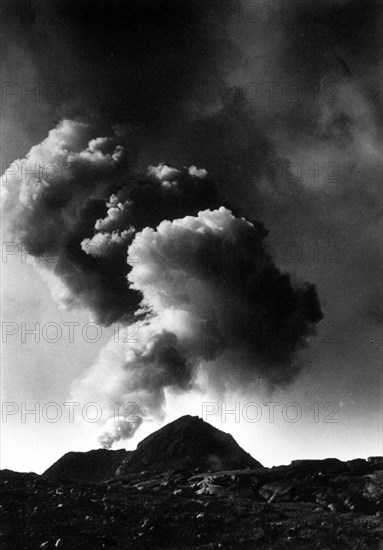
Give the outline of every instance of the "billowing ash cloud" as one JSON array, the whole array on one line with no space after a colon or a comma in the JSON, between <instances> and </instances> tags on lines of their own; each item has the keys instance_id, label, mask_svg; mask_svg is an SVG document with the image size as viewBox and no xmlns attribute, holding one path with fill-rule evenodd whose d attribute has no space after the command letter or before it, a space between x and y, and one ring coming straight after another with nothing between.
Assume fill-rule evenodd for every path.
<instances>
[{"instance_id":1,"label":"billowing ash cloud","mask_svg":"<svg viewBox=\"0 0 383 550\"><path fill-rule=\"evenodd\" d=\"M294 355L302 347L322 316L314 286L294 282L277 268L265 248L266 231L260 222L250 222L236 216L224 206L207 171L195 166L179 169L163 164L150 167L143 178L129 170L129 151L122 131L109 138L92 137L93 127L80 121L63 120L40 145L32 147L27 157L12 164L3 177L3 205L9 214L6 231L32 255L45 257L39 268L53 275L52 295L64 306L84 308L99 322L106 324L118 321L123 326L136 320L137 338L126 338L125 328L121 328L119 341L112 340L101 352L99 358L83 379L74 383L72 390L74 400L97 401L107 410L111 403L135 403L140 407L136 422L125 422L123 415L107 421L100 436L101 445L108 448L116 441L132 436L144 418L163 415L167 392L185 392L197 387L202 374L206 385L224 391L226 385L238 388L260 376L271 386L290 383L299 370L294 364Z\"/></svg>"},{"instance_id":2,"label":"billowing ash cloud","mask_svg":"<svg viewBox=\"0 0 383 550\"><path fill-rule=\"evenodd\" d=\"M140 301L140 295L129 288L125 279L131 267L126 263L126 249L131 243L136 232L146 227L155 227L164 219L170 220L189 214L197 214L200 209L219 206L214 184L205 172L194 167L178 170L166 166L150 167L146 176L138 177L130 172L128 164L129 151L124 148L124 136L120 134L110 138L91 138L94 128L82 122L65 120L53 129L42 143L33 147L25 158L13 162L2 177L3 207L8 214L7 235L23 244L27 252L43 259L38 265L57 276L61 284L54 284L55 297L66 307L79 307L87 309L97 321L106 324L129 319Z\"/></svg>"},{"instance_id":3,"label":"billowing ash cloud","mask_svg":"<svg viewBox=\"0 0 383 550\"><path fill-rule=\"evenodd\" d=\"M220 390L243 386L260 376L271 385L289 383L299 371L295 357L321 316L314 286L299 283L278 269L265 250L266 233L261 223L250 224L237 216L260 219L270 231L270 241L283 244L295 242L304 252L294 265L279 254L276 263L318 283L324 315L344 334L344 345L332 348L318 339L317 367L322 369L324 380L339 381L340 372L359 389L360 365L379 361L366 347L380 318L381 266L377 235L381 234L381 110L378 5L374 1L332 0L274 4L253 0L158 0L104 1L56 0L50 4L52 25L45 25L46 2L33 2L31 20L6 25L20 41L11 51L7 80L31 83L73 83L73 93L51 102L45 96L20 114L11 109L5 136L20 126L30 142L37 142L53 119L82 115L93 123L65 120L40 145L33 147L26 159L29 170L34 163L68 165L39 182L30 177L24 182L10 169L5 186L11 221L9 228L31 253L46 254L52 261L40 263L62 283L53 290L64 305L85 308L101 323L136 324L135 331L121 329L119 342L110 341L85 377L73 385L75 400L97 400L107 408L114 402L139 404L141 416L162 415L168 391L185 392L203 382ZM99 440L106 446L133 434L140 420L132 425L121 418L108 421ZM27 57L22 47L27 37L36 46ZM171 168L196 164L215 176L216 185L201 168ZM44 36L46 49L56 54L49 58L40 44ZM115 135L101 139L114 124ZM145 170L162 159L168 162ZM372 401L366 389L366 402Z\"/></svg>"},{"instance_id":4,"label":"billowing ash cloud","mask_svg":"<svg viewBox=\"0 0 383 550\"><path fill-rule=\"evenodd\" d=\"M176 310L189 313L191 321L202 325L207 322L213 324L219 319L225 328L226 345L230 347L247 348L269 365L286 365L296 350L312 332L312 326L322 318L314 286L310 285L293 285L289 275L281 273L265 250L264 241L265 234L245 219L234 217L230 211L221 206L220 210L199 212L198 217L188 216L180 220L162 222L156 231L146 227L134 240L140 250L139 260L128 277L134 288L143 294L143 306L161 317L165 312Z\"/></svg>"},{"instance_id":5,"label":"billowing ash cloud","mask_svg":"<svg viewBox=\"0 0 383 550\"><path fill-rule=\"evenodd\" d=\"M215 211L207 210L173 221L163 221L156 230L148 228L137 234L133 242L139 250L137 260L128 276L132 288L143 295L141 306L146 318L137 322L136 341L124 338L122 330L119 343L111 341L101 353L99 359L82 380L73 387L73 400L96 398L102 403L136 403L139 410L138 418L162 415L167 390L178 393L187 391L195 387L201 370L207 374L209 387L224 388L227 381L240 387L245 380L254 381L260 374L270 386L291 382L299 370L293 364L294 355L305 343L308 336L314 332L315 325L322 317L314 285L293 283L289 275L281 273L265 250L264 240L266 233L263 228L233 215L228 209L222 207ZM117 422L111 431L106 430L99 439L106 448L121 437L120 427L125 424ZM127 423L125 437L133 434L139 423ZM231 355L232 363L228 368L224 355Z\"/></svg>"}]
</instances>

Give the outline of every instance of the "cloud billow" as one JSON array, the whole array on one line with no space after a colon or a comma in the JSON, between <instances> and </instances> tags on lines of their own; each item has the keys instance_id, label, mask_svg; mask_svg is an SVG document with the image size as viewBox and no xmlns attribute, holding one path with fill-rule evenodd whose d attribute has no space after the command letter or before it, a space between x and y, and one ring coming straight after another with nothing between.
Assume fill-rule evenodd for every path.
<instances>
[{"instance_id":1,"label":"cloud billow","mask_svg":"<svg viewBox=\"0 0 383 550\"><path fill-rule=\"evenodd\" d=\"M300 370L293 364L296 353L305 346L307 337L315 332L315 327L322 317L315 286L307 283L293 283L289 275L281 272L275 265L265 249L265 233L243 218L237 218L225 207L170 221L165 220L155 229L147 227L137 234L133 242L138 247L138 262L134 264L128 276L131 287L142 295L141 310L145 316L138 321L138 342L110 341L93 366L73 387L72 399L80 400L95 396L106 404L115 401L121 403L134 402L138 404L140 419L153 417L162 418L166 404L166 392L183 393L198 388L200 375L207 375L208 386L217 390L237 388L240 392L248 381L253 382L262 376L270 388L291 383ZM104 446L109 447L114 438L106 431L99 439Z\"/></svg>"},{"instance_id":2,"label":"cloud billow","mask_svg":"<svg viewBox=\"0 0 383 550\"><path fill-rule=\"evenodd\" d=\"M31 255L46 256L50 260L39 265L53 274L53 292L58 301L67 307L80 307L89 311L95 320L106 325L131 318L140 300L139 294L128 287L126 277L131 267L126 263L126 249L131 243L136 232L148 226L155 227L164 219L173 219L187 213L196 214L202 208L219 206L218 199L214 184L206 172L195 167L177 170L162 165L150 168L147 175L140 177L130 171L124 146L119 144L116 137L91 139L92 127L88 124L77 121L63 120L40 144L33 147L25 159L14 161L2 177L3 207L8 212L6 228L9 237L17 239Z\"/></svg>"}]
</instances>

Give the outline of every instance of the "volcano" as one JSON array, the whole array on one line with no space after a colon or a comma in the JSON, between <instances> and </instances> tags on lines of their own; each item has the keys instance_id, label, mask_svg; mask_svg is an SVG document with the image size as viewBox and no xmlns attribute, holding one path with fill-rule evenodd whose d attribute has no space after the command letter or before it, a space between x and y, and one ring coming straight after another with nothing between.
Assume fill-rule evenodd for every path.
<instances>
[{"instance_id":1,"label":"volcano","mask_svg":"<svg viewBox=\"0 0 383 550\"><path fill-rule=\"evenodd\" d=\"M98 482L107 480L117 476L144 471L161 473L174 470L201 471L238 470L250 468L255 469L263 466L259 462L241 448L230 434L220 431L196 416L185 415L161 428L144 439L139 443L135 451L98 449L85 452L68 452L45 471L43 475L60 481L91 482Z\"/></svg>"},{"instance_id":2,"label":"volcano","mask_svg":"<svg viewBox=\"0 0 383 550\"><path fill-rule=\"evenodd\" d=\"M124 459L116 474L121 475L144 470L154 472L164 472L170 470L186 470L209 471L230 470L262 467L261 464L239 446L231 435L215 428L197 416L185 415L161 428L147 437L139 443L136 450Z\"/></svg>"}]
</instances>

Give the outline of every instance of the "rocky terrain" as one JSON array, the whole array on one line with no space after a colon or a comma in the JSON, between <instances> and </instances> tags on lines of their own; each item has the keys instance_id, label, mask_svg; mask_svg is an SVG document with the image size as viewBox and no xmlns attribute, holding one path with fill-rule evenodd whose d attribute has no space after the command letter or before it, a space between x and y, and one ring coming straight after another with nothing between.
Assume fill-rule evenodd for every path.
<instances>
[{"instance_id":1,"label":"rocky terrain","mask_svg":"<svg viewBox=\"0 0 383 550\"><path fill-rule=\"evenodd\" d=\"M348 549L383 549L383 457L374 457L343 462L336 459L293 461L290 465L266 468L241 449L230 435L221 432L196 417L185 416L166 426L143 440L134 452L97 450L86 453L68 453L41 475L0 470L0 547L8 549L97 549L101 548L136 549L268 549L272 550L297 549L323 550Z\"/></svg>"}]
</instances>

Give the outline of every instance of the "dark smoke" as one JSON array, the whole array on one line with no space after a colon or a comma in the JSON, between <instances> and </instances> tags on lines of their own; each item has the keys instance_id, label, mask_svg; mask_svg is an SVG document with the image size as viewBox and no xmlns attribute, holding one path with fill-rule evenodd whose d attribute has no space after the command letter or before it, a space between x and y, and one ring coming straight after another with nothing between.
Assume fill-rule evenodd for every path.
<instances>
[{"instance_id":1,"label":"dark smoke","mask_svg":"<svg viewBox=\"0 0 383 550\"><path fill-rule=\"evenodd\" d=\"M245 380L252 382L261 374L270 386L289 384L300 371L294 364L295 354L306 345L306 339L315 332L315 325L323 318L314 285L293 283L289 275L280 272L265 249L265 233L243 218L236 218L225 207L215 210L207 210L173 221L163 221L156 230L147 227L135 237L133 243L139 251L137 261L127 277L133 288L143 295L141 306L146 318L138 322L137 342L110 342L101 353L96 363L79 383L73 386L73 400L79 400L97 397L98 402L139 402L140 417L161 416L166 400L166 392L182 393L197 387L199 378L213 369L214 376L207 374L210 388L216 389L234 387L240 389ZM103 434L101 440L104 445L109 445L109 436Z\"/></svg>"},{"instance_id":2,"label":"dark smoke","mask_svg":"<svg viewBox=\"0 0 383 550\"><path fill-rule=\"evenodd\" d=\"M379 315L379 250L375 239L380 230L380 121L378 3L337 0L275 4L276 12L271 18L263 1L250 3L259 8L259 19L249 18L248 1L150 0L121 2L56 0L50 3L32 1L30 11L12 12L5 29L20 37L7 54L9 66L5 79L74 82L76 93L53 104L45 100L26 112L19 124L32 143L39 142L56 119L66 118L44 142L32 149L26 161L70 165L70 174L47 182L20 183L18 174L6 178L12 219L10 228L33 255L37 245L52 256L51 269L64 285L54 292L64 304L88 309L101 323L130 322L135 311L141 328L138 347L109 344L87 376L74 389L75 394L112 401L141 400L143 414L160 414L168 388L185 391L194 386L202 368L221 373L217 376L239 386L259 373L272 385L289 383L299 371L294 358L322 316L315 287L295 279L319 280L327 312L334 303L333 319L341 325L359 317L377 322ZM342 244L344 257L336 278L326 285L328 264L317 265L314 271L303 261L296 266L297 277L283 272L291 266L275 263L266 250L267 236L263 223L270 231L271 239L284 242L293 232L308 238L311 244L324 237ZM26 40L37 45L21 65L17 62ZM170 166L204 166L217 184L201 169L170 169ZM243 359L236 371L228 366L239 353ZM108 445L126 429L102 440ZM105 395L101 382L114 379ZM360 335L355 332L350 337L358 346ZM67 120L80 116L87 124ZM55 62L41 52L48 48ZM240 218L262 220L248 224Z\"/></svg>"},{"instance_id":3,"label":"dark smoke","mask_svg":"<svg viewBox=\"0 0 383 550\"><path fill-rule=\"evenodd\" d=\"M68 307L81 307L90 311L96 320L104 324L130 320L141 299L139 293L129 289L125 279L130 269L126 259L126 252L136 232L146 227L155 227L164 219L170 220L189 214L195 215L202 209L220 206L214 183L205 172L194 167L178 171L162 165L158 168L151 167L147 176L139 177L130 171L124 148L117 144L116 138L99 138L87 141L91 128L83 123L64 120L40 145L32 148L26 159L15 161L3 177L5 198L4 208L9 214L8 232L23 244L29 254L49 259L41 264L52 271L62 282L66 292L57 297ZM31 172L39 165L41 170L22 178L21 167L24 163Z\"/></svg>"}]
</instances>

